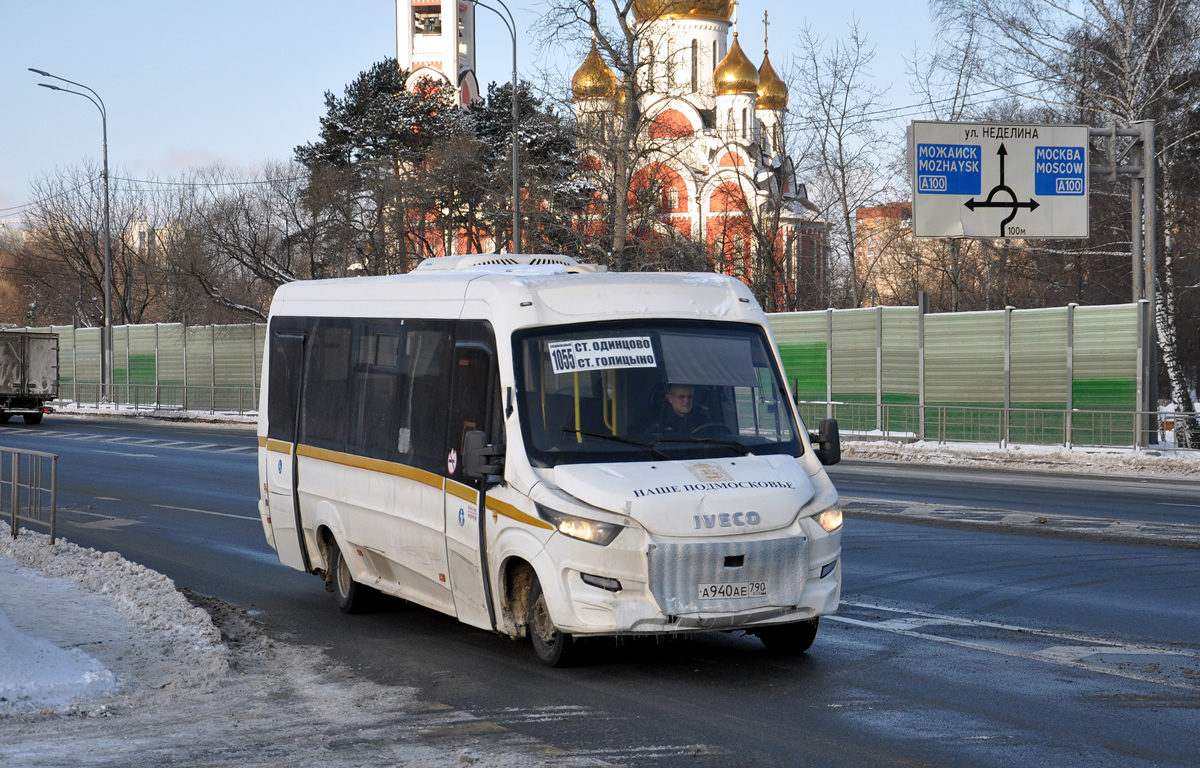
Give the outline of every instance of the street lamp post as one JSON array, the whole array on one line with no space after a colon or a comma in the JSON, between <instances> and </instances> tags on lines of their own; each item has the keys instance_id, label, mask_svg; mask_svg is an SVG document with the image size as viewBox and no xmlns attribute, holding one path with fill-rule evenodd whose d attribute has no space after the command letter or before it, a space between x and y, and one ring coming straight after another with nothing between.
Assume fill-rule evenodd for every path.
<instances>
[{"instance_id":1,"label":"street lamp post","mask_svg":"<svg viewBox=\"0 0 1200 768\"><path fill-rule=\"evenodd\" d=\"M504 9L505 15L493 7L479 0L471 0L476 5L486 8L499 16L506 26L512 39L513 60L512 83L512 183L513 207L512 218L513 240L513 253L521 254L519 147L517 43L515 20L506 4L501 0L494 0Z\"/></svg>"},{"instance_id":2,"label":"street lamp post","mask_svg":"<svg viewBox=\"0 0 1200 768\"><path fill-rule=\"evenodd\" d=\"M101 341L102 365L102 398L109 403L112 394L113 374L111 286L112 280L109 191L109 174L107 140L107 117L104 102L96 92L88 86L53 75L43 70L28 68L31 72L87 90L92 95L46 83L37 84L51 90L77 95L89 100L100 112L102 119L103 145L103 179L104 231L104 317Z\"/></svg>"}]
</instances>

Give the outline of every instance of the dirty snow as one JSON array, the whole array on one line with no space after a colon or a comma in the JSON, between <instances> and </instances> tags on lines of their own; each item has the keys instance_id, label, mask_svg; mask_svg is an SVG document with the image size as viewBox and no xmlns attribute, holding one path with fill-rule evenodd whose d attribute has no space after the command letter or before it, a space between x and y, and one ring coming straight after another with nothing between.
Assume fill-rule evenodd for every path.
<instances>
[{"instance_id":1,"label":"dirty snow","mask_svg":"<svg viewBox=\"0 0 1200 768\"><path fill-rule=\"evenodd\" d=\"M1188 478L1200 477L1200 451L1150 449L1142 450L1115 448L1066 448L1059 446L1013 445L1003 448L975 443L930 443L922 441L907 443L880 441L842 441L843 458L909 462L929 465L964 466L1032 471Z\"/></svg>"},{"instance_id":2,"label":"dirty snow","mask_svg":"<svg viewBox=\"0 0 1200 768\"><path fill-rule=\"evenodd\" d=\"M0 534L0 749L0 765L41 766L116 765L149 768L169 764L271 766L303 764L441 766L598 766L596 761L555 756L550 749L521 735L475 727L471 715L418 700L413 688L380 685L357 679L351 671L330 661L321 651L276 640L246 613L214 599L181 593L169 578L119 557L24 530L14 539Z\"/></svg>"}]
</instances>

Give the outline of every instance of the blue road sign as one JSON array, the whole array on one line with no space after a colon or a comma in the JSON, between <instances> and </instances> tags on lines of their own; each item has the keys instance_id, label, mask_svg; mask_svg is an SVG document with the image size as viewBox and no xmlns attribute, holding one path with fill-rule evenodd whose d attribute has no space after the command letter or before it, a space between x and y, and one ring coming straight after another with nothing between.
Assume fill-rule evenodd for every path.
<instances>
[{"instance_id":1,"label":"blue road sign","mask_svg":"<svg viewBox=\"0 0 1200 768\"><path fill-rule=\"evenodd\" d=\"M1034 152L1035 196L1083 196L1086 190L1085 175L1087 169L1085 148L1073 146L1058 147L1052 146L1037 146Z\"/></svg>"},{"instance_id":2,"label":"blue road sign","mask_svg":"<svg viewBox=\"0 0 1200 768\"><path fill-rule=\"evenodd\" d=\"M981 146L976 144L918 144L916 166L917 192L922 194L977 195L981 193Z\"/></svg>"}]
</instances>

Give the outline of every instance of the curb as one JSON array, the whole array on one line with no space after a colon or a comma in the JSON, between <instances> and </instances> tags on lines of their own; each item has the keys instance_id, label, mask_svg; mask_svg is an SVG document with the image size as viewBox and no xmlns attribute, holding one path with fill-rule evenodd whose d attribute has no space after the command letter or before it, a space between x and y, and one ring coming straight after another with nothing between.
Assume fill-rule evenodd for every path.
<instances>
[{"instance_id":1,"label":"curb","mask_svg":"<svg viewBox=\"0 0 1200 768\"><path fill-rule=\"evenodd\" d=\"M1034 535L1062 536L1070 538L1194 549L1200 549L1200 525L1177 523L1164 523L1108 518L1041 514L982 508L842 496L843 509L850 518L971 528L977 530Z\"/></svg>"}]
</instances>

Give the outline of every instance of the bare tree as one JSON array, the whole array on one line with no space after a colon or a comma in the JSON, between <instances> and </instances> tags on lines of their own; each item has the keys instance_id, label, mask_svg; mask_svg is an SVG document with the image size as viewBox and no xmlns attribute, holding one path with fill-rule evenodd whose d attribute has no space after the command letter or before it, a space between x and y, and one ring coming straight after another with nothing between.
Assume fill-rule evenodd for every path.
<instances>
[{"instance_id":1,"label":"bare tree","mask_svg":"<svg viewBox=\"0 0 1200 768\"><path fill-rule=\"evenodd\" d=\"M847 39L830 44L806 27L800 37L801 52L794 65L801 71L789 79L798 85L797 109L810 120L805 132L811 137L799 167L811 181L808 194L824 218L831 222L830 245L832 259L843 271L846 304L857 307L862 304L867 283L873 278L868 266L857 263L858 243L854 224L858 208L879 202L893 186L893 174L887 161L895 143L886 135L876 114L883 106L884 92L868 83L869 70L875 51L855 23L851 25Z\"/></svg>"}]
</instances>

